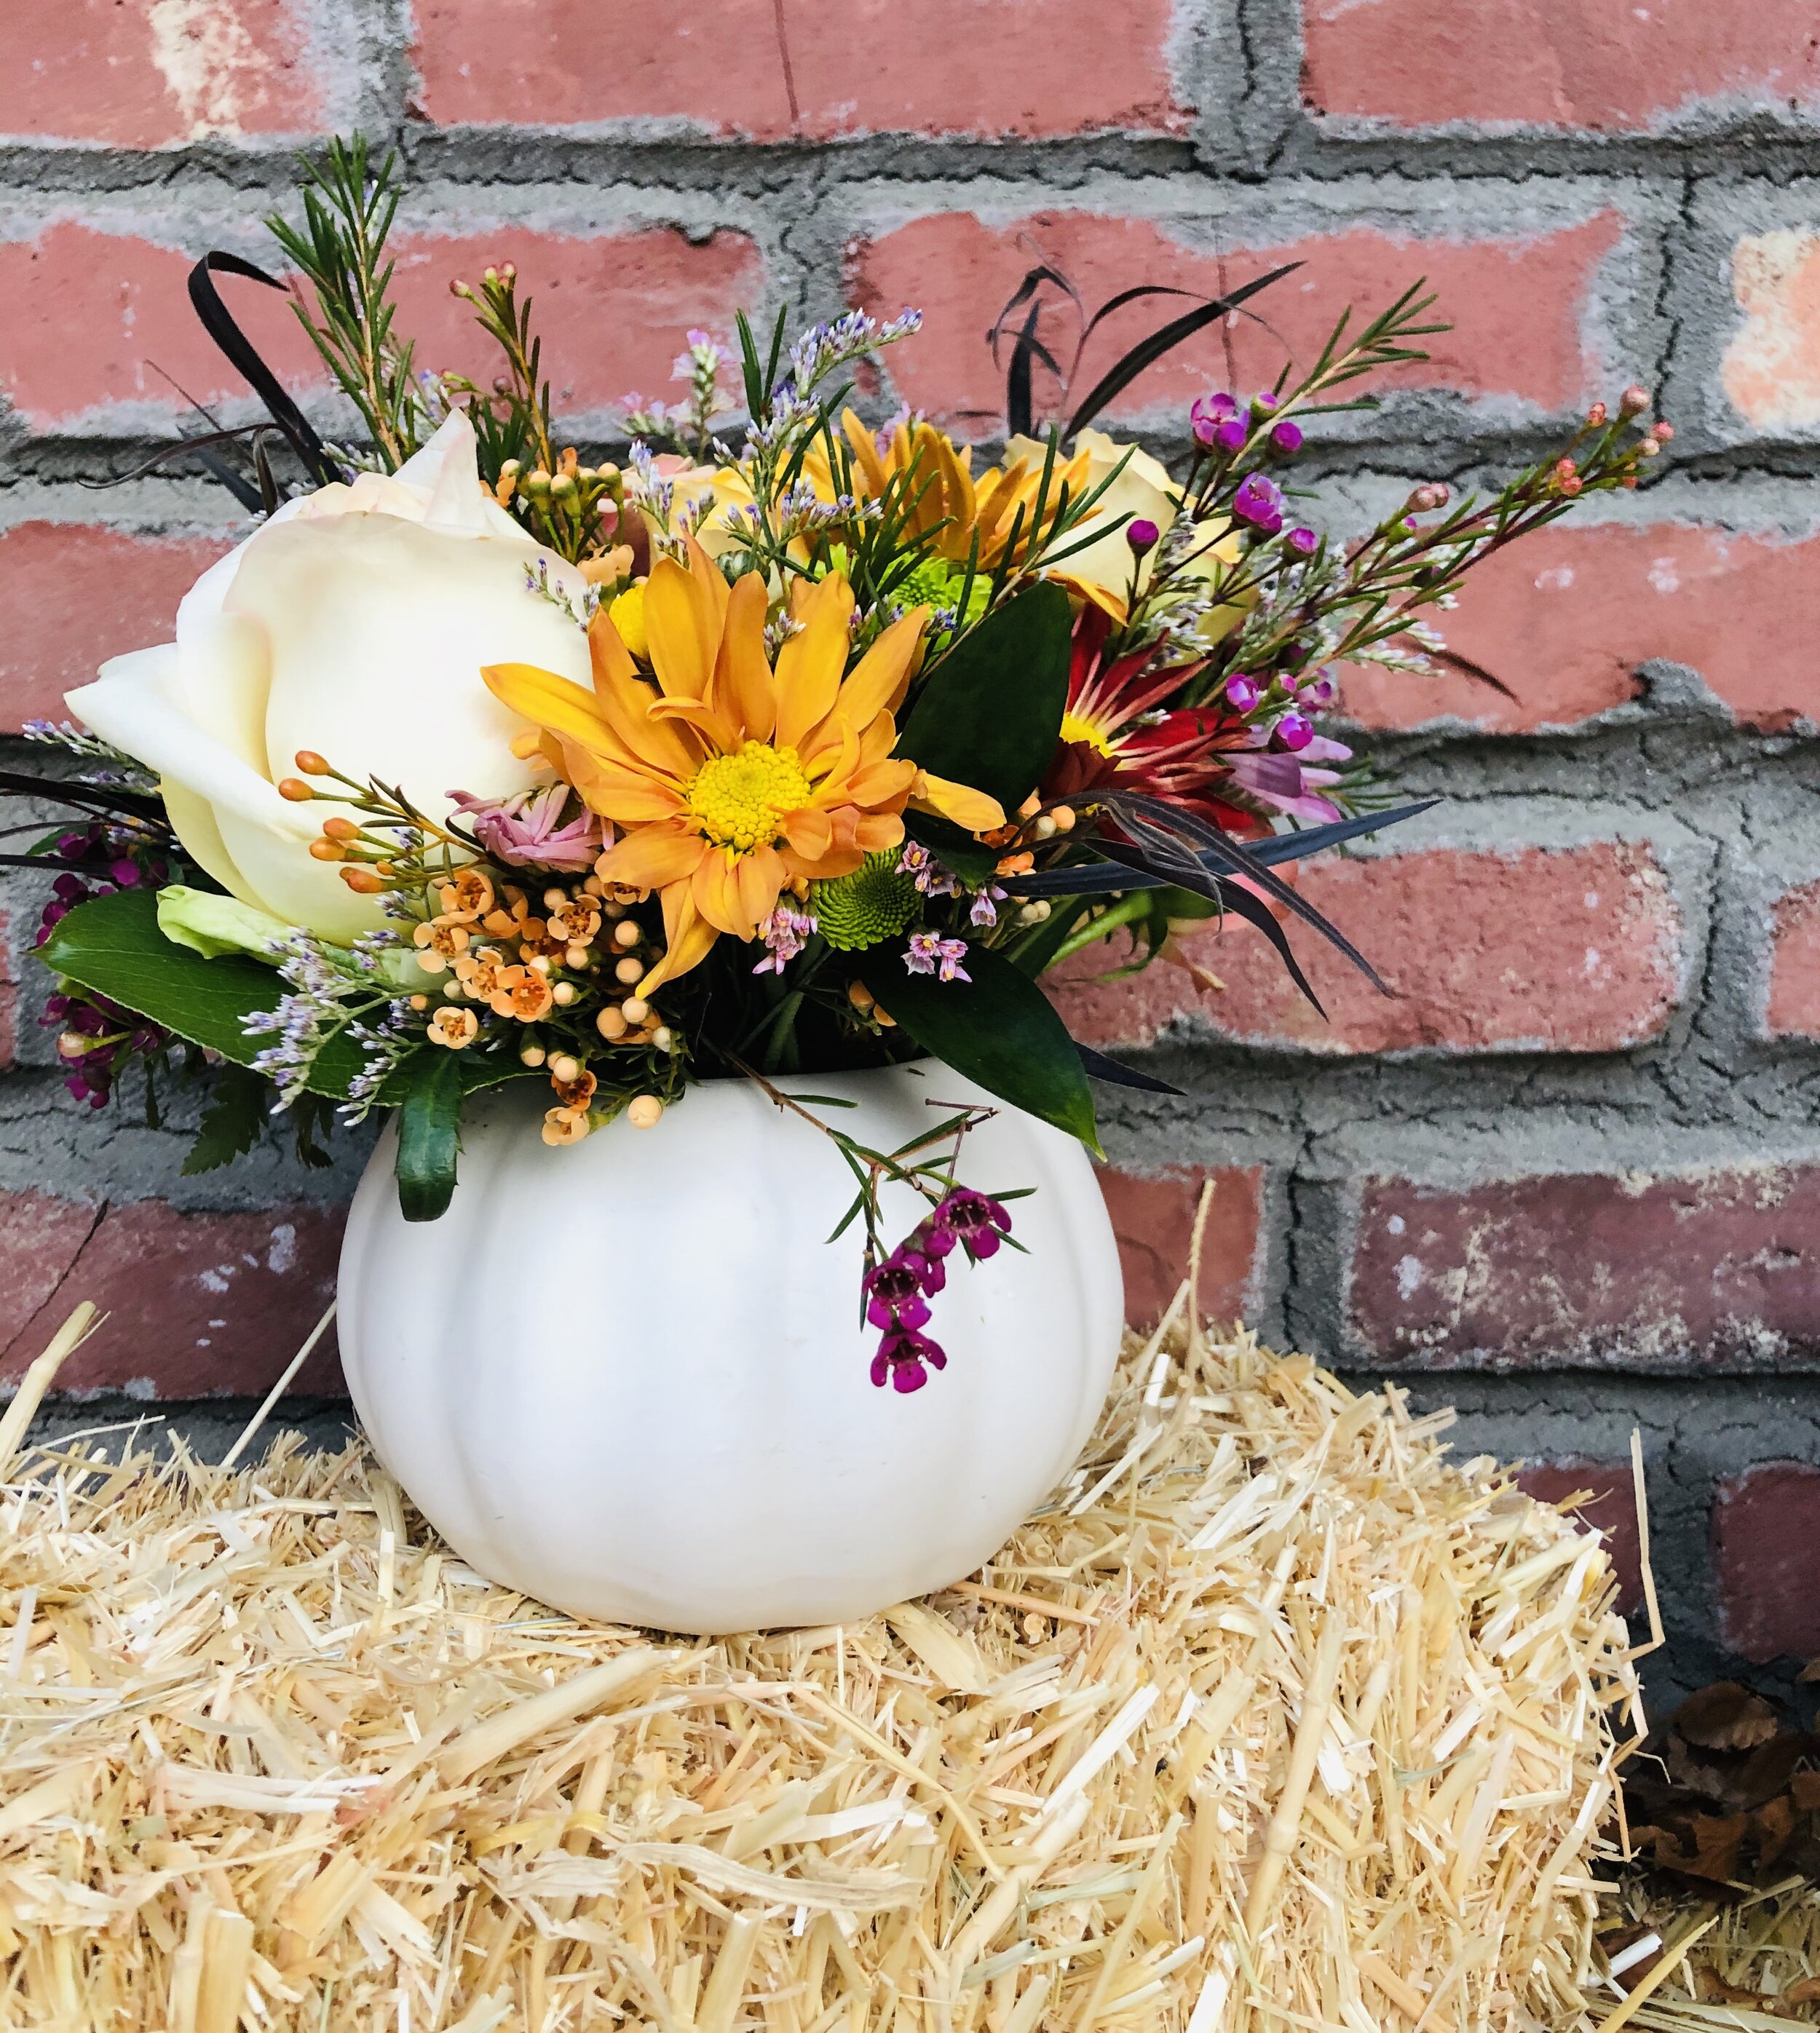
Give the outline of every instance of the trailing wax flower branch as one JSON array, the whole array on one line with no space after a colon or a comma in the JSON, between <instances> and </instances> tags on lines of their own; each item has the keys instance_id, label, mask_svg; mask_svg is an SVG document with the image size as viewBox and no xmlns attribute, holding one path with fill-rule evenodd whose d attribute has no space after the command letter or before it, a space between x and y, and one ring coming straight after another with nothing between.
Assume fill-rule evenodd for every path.
<instances>
[{"instance_id":1,"label":"trailing wax flower branch","mask_svg":"<svg viewBox=\"0 0 1820 2033\"><path fill-rule=\"evenodd\" d=\"M815 1114L807 1103L841 1109L857 1105L839 1096L790 1095L731 1054L729 1061L780 1108L808 1123L834 1144L859 1186L857 1195L827 1239L834 1242L857 1220L863 1221L866 1240L860 1295L862 1320L882 1333L871 1369L872 1383L908 1394L923 1387L928 1368L946 1368L946 1350L923 1330L931 1316L927 1301L946 1288L946 1263L957 1245L972 1264L988 1260L1005 1242L1018 1249L1004 1202L1027 1196L1033 1188L988 1195L958 1185L954 1177L965 1136L999 1113L991 1106L929 1102L930 1107L954 1107L956 1113L890 1153L874 1151ZM881 1236L880 1189L888 1181L907 1185L922 1196L930 1211L897 1246L886 1252ZM918 1155L953 1138L945 1158L919 1161Z\"/></svg>"}]
</instances>

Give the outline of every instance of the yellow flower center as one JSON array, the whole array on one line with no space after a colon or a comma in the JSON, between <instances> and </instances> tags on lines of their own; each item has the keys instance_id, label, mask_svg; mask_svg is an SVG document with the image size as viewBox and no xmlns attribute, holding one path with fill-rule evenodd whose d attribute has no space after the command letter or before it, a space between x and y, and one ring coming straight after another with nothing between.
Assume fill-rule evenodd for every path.
<instances>
[{"instance_id":1,"label":"yellow flower center","mask_svg":"<svg viewBox=\"0 0 1820 2033\"><path fill-rule=\"evenodd\" d=\"M739 752L713 756L702 764L685 792L691 814L700 832L713 843L743 853L770 844L782 835L782 816L811 804L814 793L796 750L748 739Z\"/></svg>"},{"instance_id":2,"label":"yellow flower center","mask_svg":"<svg viewBox=\"0 0 1820 2033\"><path fill-rule=\"evenodd\" d=\"M1093 722L1077 716L1071 711L1064 713L1059 730L1059 739L1063 744L1077 744L1088 747L1103 757L1110 758L1114 753L1113 745L1107 734Z\"/></svg>"}]
</instances>

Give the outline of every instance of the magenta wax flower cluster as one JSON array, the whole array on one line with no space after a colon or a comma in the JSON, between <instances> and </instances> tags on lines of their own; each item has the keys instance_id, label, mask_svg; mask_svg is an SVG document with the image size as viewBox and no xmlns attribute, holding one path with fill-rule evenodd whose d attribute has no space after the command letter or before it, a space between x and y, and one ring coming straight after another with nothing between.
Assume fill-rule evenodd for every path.
<instances>
[{"instance_id":1,"label":"magenta wax flower cluster","mask_svg":"<svg viewBox=\"0 0 1820 2033\"><path fill-rule=\"evenodd\" d=\"M946 1368L946 1352L922 1331L931 1316L927 1301L946 1287L946 1260L958 1244L971 1264L983 1261L996 1254L1012 1223L1003 1204L974 1189L957 1188L947 1193L904 1241L863 1280L867 1320L882 1334L870 1370L873 1384L882 1388L888 1380L899 1393L914 1392L927 1383L927 1368Z\"/></svg>"},{"instance_id":2,"label":"magenta wax flower cluster","mask_svg":"<svg viewBox=\"0 0 1820 2033\"><path fill-rule=\"evenodd\" d=\"M103 996L79 998L58 992L47 999L40 1024L61 1026L57 1046L67 1089L74 1099L98 1110L107 1104L122 1061L137 1056L150 1057L168 1046L173 1034Z\"/></svg>"}]
</instances>

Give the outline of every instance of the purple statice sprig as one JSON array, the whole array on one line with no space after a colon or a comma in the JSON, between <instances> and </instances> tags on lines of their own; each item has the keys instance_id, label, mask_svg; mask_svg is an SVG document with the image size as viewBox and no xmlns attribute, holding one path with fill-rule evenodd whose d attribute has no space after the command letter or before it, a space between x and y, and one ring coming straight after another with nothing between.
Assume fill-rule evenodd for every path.
<instances>
[{"instance_id":1,"label":"purple statice sprig","mask_svg":"<svg viewBox=\"0 0 1820 2033\"><path fill-rule=\"evenodd\" d=\"M388 972L391 956L403 943L397 934L387 930L361 935L351 949L341 949L299 929L272 948L278 970L288 990L272 1010L253 1012L242 1020L245 1032L273 1039L253 1058L253 1068L276 1089L274 1114L291 1107L306 1092L318 1055L332 1039L345 1032L363 1049L365 1064L350 1087L345 1115L358 1121L371 1109L382 1082L418 1028L408 1000L400 997Z\"/></svg>"},{"instance_id":2,"label":"purple statice sprig","mask_svg":"<svg viewBox=\"0 0 1820 2033\"><path fill-rule=\"evenodd\" d=\"M964 965L968 950L967 941L960 938L945 938L932 930L919 930L911 934L902 959L906 972L915 975L936 975L941 983L972 981Z\"/></svg>"},{"instance_id":3,"label":"purple statice sprig","mask_svg":"<svg viewBox=\"0 0 1820 2033\"><path fill-rule=\"evenodd\" d=\"M800 955L818 927L813 912L796 909L793 900L781 900L760 927L760 936L766 950L766 957L756 964L752 971L756 975L770 972L781 975L788 964Z\"/></svg>"}]
</instances>

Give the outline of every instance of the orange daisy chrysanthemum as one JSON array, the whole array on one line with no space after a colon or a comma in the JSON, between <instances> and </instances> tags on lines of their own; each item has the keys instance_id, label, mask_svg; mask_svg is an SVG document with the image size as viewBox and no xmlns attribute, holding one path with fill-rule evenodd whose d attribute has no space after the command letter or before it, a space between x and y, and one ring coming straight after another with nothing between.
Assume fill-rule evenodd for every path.
<instances>
[{"instance_id":1,"label":"orange daisy chrysanthemum","mask_svg":"<svg viewBox=\"0 0 1820 2033\"><path fill-rule=\"evenodd\" d=\"M546 732L564 775L591 809L614 822L621 837L596 865L602 881L661 893L668 950L637 986L642 996L699 964L721 934L754 939L793 880L826 880L858 870L867 856L901 842L904 806L913 801L976 832L1005 823L1001 807L983 793L934 777L895 754L895 713L908 687L927 616L920 608L889 623L848 672L853 593L838 574L796 591L792 631L772 661L766 649L768 586L755 571L729 586L713 563L691 543L689 567L661 559L645 585L643 613L653 680L645 678L605 611L590 623L594 691L530 665L493 665L483 674L496 697Z\"/></svg>"}]
</instances>

